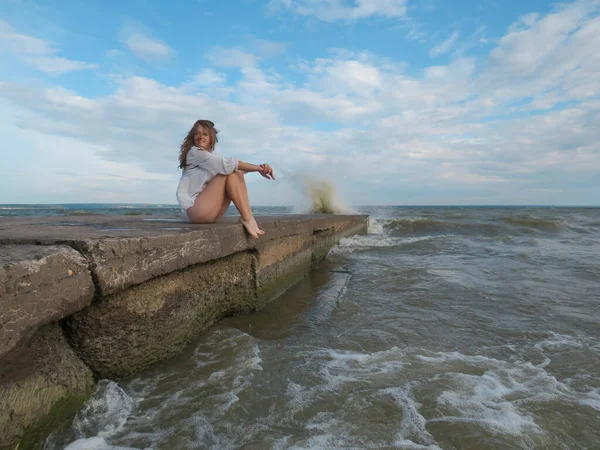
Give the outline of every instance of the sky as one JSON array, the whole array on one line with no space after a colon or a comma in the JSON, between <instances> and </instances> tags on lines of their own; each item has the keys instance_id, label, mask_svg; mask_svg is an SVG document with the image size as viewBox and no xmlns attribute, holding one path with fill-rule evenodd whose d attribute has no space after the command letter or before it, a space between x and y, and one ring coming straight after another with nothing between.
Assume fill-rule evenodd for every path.
<instances>
[{"instance_id":1,"label":"sky","mask_svg":"<svg viewBox=\"0 0 600 450\"><path fill-rule=\"evenodd\" d=\"M0 0L0 203L176 203L179 146L196 119L212 119L220 133L216 153L256 164L271 163L278 180L274 182L251 173L246 176L251 205L290 205L302 198L303 184L329 180L348 205L600 205L600 0L557 2L534 0L237 0L208 1L116 0Z\"/></svg>"}]
</instances>

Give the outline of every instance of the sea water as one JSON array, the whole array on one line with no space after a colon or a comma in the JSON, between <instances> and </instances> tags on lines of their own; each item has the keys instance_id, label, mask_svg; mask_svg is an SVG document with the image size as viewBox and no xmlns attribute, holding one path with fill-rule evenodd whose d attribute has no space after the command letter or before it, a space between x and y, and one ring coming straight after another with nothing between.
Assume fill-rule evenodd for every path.
<instances>
[{"instance_id":1,"label":"sea water","mask_svg":"<svg viewBox=\"0 0 600 450\"><path fill-rule=\"evenodd\" d=\"M46 442L45 450L124 449L600 449L600 208L364 207L357 211L371 215L368 235L343 238L320 267L264 309L253 314L228 318L208 329L175 358L123 381L100 380L94 393L69 426L53 433Z\"/></svg>"}]
</instances>

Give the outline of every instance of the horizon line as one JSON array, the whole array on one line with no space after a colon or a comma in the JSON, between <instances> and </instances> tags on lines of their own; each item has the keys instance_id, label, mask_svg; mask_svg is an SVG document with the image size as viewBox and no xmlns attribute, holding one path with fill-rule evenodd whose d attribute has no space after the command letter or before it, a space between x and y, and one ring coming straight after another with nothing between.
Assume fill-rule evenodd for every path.
<instances>
[{"instance_id":1,"label":"horizon line","mask_svg":"<svg viewBox=\"0 0 600 450\"><path fill-rule=\"evenodd\" d=\"M571 208L579 207L594 208L600 208L600 204L584 204L576 205L554 204L493 204L488 204L373 204L351 205L352 208L361 207L548 207ZM0 203L0 206L59 206L82 205L107 205L154 206L158 206L180 208L178 204L163 203L129 202L118 203L116 202L75 202L71 203ZM283 207L292 208L296 206L292 205L251 205L255 207ZM234 207L232 204L230 207Z\"/></svg>"}]
</instances>

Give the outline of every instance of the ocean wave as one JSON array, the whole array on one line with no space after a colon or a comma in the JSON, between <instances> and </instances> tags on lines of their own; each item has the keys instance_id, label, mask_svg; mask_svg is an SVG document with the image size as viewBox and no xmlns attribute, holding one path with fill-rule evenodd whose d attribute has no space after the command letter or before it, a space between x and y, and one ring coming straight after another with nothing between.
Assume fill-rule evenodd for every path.
<instances>
[{"instance_id":1,"label":"ocean wave","mask_svg":"<svg viewBox=\"0 0 600 450\"><path fill-rule=\"evenodd\" d=\"M488 235L507 234L504 226L497 224L493 224L482 222L459 222L439 220L430 218L420 217L409 217L407 218L392 219L383 224L384 231L389 235L395 236L402 235L410 235L426 233L479 234Z\"/></svg>"},{"instance_id":2,"label":"ocean wave","mask_svg":"<svg viewBox=\"0 0 600 450\"><path fill-rule=\"evenodd\" d=\"M329 255L331 256L348 254L357 251L362 251L377 248L382 248L403 246L445 237L447 235L413 237L407 238L398 238L381 235L356 235L351 237L341 238L338 244L330 250Z\"/></svg>"},{"instance_id":3,"label":"ocean wave","mask_svg":"<svg viewBox=\"0 0 600 450\"><path fill-rule=\"evenodd\" d=\"M557 219L544 219L534 216L506 216L508 217L503 217L499 220L510 225L514 225L524 227L535 229L544 230L558 230L561 226L563 222Z\"/></svg>"},{"instance_id":4,"label":"ocean wave","mask_svg":"<svg viewBox=\"0 0 600 450\"><path fill-rule=\"evenodd\" d=\"M103 215L103 212L84 210L76 210L78 211L73 211L68 213L67 215L74 216L78 216L97 215Z\"/></svg>"},{"instance_id":5,"label":"ocean wave","mask_svg":"<svg viewBox=\"0 0 600 450\"><path fill-rule=\"evenodd\" d=\"M418 234L432 234L443 233L484 236L494 236L538 232L554 232L568 227L564 221L557 219L545 219L534 216L507 216L495 219L491 219L467 221L448 220L418 216L382 220L384 219L374 220L369 224L369 233L393 236L406 236Z\"/></svg>"},{"instance_id":6,"label":"ocean wave","mask_svg":"<svg viewBox=\"0 0 600 450\"><path fill-rule=\"evenodd\" d=\"M65 210L68 209L62 206L44 205L30 205L32 206L26 205L28 206L0 206L0 210L56 210Z\"/></svg>"},{"instance_id":7,"label":"ocean wave","mask_svg":"<svg viewBox=\"0 0 600 450\"><path fill-rule=\"evenodd\" d=\"M383 225L384 227L385 220L381 219L374 218L370 216L368 218L368 234L382 235L384 232Z\"/></svg>"}]
</instances>

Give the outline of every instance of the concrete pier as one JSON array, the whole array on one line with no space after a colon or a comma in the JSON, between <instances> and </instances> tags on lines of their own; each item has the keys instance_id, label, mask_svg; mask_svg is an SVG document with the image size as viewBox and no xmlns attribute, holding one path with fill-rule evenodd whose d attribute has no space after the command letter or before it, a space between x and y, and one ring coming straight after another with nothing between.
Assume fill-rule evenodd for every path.
<instances>
[{"instance_id":1,"label":"concrete pier","mask_svg":"<svg viewBox=\"0 0 600 450\"><path fill-rule=\"evenodd\" d=\"M367 232L367 215L308 215L258 216L257 221L266 234L258 240L251 239L233 216L217 224L193 225L177 217L91 215L74 217L0 218L0 449L39 448L46 433L76 410L90 393L94 379L129 377L152 365L176 355L196 336L221 317L259 309L297 282L326 256L328 251L341 237Z\"/></svg>"}]
</instances>

